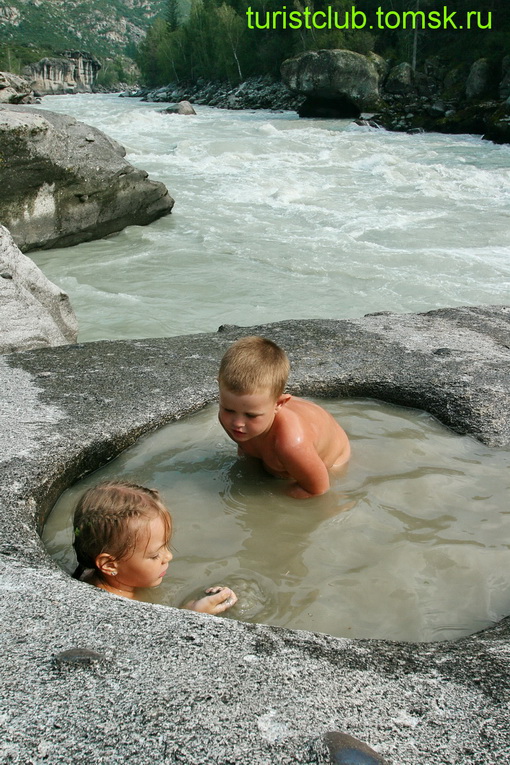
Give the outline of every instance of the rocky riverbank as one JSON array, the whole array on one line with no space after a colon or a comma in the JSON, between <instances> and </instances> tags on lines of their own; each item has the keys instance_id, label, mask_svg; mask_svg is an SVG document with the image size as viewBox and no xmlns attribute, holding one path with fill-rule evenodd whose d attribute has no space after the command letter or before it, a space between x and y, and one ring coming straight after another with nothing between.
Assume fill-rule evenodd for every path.
<instances>
[{"instance_id":1,"label":"rocky riverbank","mask_svg":"<svg viewBox=\"0 0 510 765\"><path fill-rule=\"evenodd\" d=\"M496 66L481 58L471 66L447 71L435 58L426 62L424 72L414 72L409 65L403 64L391 70L384 84L383 96L384 102L373 118L376 123L390 130L412 132L430 131L455 134L467 133L481 135L486 139L498 143L510 143L510 55Z\"/></svg>"},{"instance_id":2,"label":"rocky riverbank","mask_svg":"<svg viewBox=\"0 0 510 765\"><path fill-rule=\"evenodd\" d=\"M499 143L510 143L510 55L497 64L482 59L474 62L471 67L462 66L449 70L439 59L431 58L425 62L421 71L416 71L406 62L393 66L374 54L363 56L347 51L306 52L282 65L282 81L264 77L249 78L238 86L222 82L171 83L156 89L146 88L128 91L121 95L138 97L151 102L177 102L185 100L195 104L228 109L246 109L293 110L306 117L359 118L369 120L372 126L400 132L435 131L445 133L473 133ZM345 59L366 60L364 65L346 73Z\"/></svg>"},{"instance_id":3,"label":"rocky riverbank","mask_svg":"<svg viewBox=\"0 0 510 765\"><path fill-rule=\"evenodd\" d=\"M304 101L304 97L290 92L283 82L275 80L267 76L250 78L238 85L234 85L224 82L199 80L195 83L187 82L172 83L156 89L144 88L125 91L121 96L138 97L144 101L153 102L172 102L188 101L194 104L211 106L217 108L238 110L247 109L262 109L278 111L291 110L297 110L300 104Z\"/></svg>"}]
</instances>

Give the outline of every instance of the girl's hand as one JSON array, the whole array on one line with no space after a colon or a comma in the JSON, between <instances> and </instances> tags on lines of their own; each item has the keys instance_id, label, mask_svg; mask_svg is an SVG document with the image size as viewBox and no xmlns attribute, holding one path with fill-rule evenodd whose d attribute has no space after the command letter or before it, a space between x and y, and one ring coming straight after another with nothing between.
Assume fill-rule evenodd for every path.
<instances>
[{"instance_id":1,"label":"girl's hand","mask_svg":"<svg viewBox=\"0 0 510 765\"><path fill-rule=\"evenodd\" d=\"M194 601L191 601L184 605L184 608L197 612L215 615L219 614L227 610L237 602L237 597L233 591L227 587L216 587L207 588L206 596Z\"/></svg>"}]
</instances>

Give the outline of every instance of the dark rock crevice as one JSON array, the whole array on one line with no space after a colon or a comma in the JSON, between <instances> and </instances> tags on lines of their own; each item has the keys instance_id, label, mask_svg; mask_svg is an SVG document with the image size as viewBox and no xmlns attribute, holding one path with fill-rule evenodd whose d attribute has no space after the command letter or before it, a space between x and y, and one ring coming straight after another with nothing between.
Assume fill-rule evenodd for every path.
<instances>
[{"instance_id":1,"label":"dark rock crevice","mask_svg":"<svg viewBox=\"0 0 510 765\"><path fill-rule=\"evenodd\" d=\"M361 110L347 97L330 98L312 97L307 97L303 103L298 108L298 113L300 117L343 119L358 118L361 114Z\"/></svg>"}]
</instances>

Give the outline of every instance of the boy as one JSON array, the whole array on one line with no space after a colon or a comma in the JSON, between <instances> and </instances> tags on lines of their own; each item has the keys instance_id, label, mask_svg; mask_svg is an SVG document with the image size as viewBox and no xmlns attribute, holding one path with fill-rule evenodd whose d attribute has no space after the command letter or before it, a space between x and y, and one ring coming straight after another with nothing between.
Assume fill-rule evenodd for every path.
<instances>
[{"instance_id":1,"label":"boy","mask_svg":"<svg viewBox=\"0 0 510 765\"><path fill-rule=\"evenodd\" d=\"M261 459L267 471L275 476L294 481L286 492L290 496L301 499L325 493L330 487L328 470L346 463L350 455L349 441L344 431L331 415L318 405L284 393L290 366L285 352L270 340L250 335L235 342L226 352L221 362L218 379L220 391L219 421L227 433L238 444L238 453L252 456Z\"/></svg>"}]
</instances>

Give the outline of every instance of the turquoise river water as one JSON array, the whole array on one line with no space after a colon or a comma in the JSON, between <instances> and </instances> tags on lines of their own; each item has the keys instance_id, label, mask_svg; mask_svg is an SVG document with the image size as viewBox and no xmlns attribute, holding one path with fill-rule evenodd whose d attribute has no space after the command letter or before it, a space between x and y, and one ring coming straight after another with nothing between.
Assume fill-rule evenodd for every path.
<instances>
[{"instance_id":1,"label":"turquoise river water","mask_svg":"<svg viewBox=\"0 0 510 765\"><path fill-rule=\"evenodd\" d=\"M42 107L68 113L100 128L126 146L129 160L165 184L176 201L173 213L147 227L130 227L114 237L69 248L31 254L47 276L69 293L80 322L80 340L165 336L215 330L221 324L251 325L292 318L349 318L376 311L410 312L467 304L510 303L510 146L497 146L476 137L427 134L412 136L359 127L347 121L299 120L294 113L239 112L197 107L197 117L161 114L164 104L149 104L112 95L45 96Z\"/></svg>"}]
</instances>

